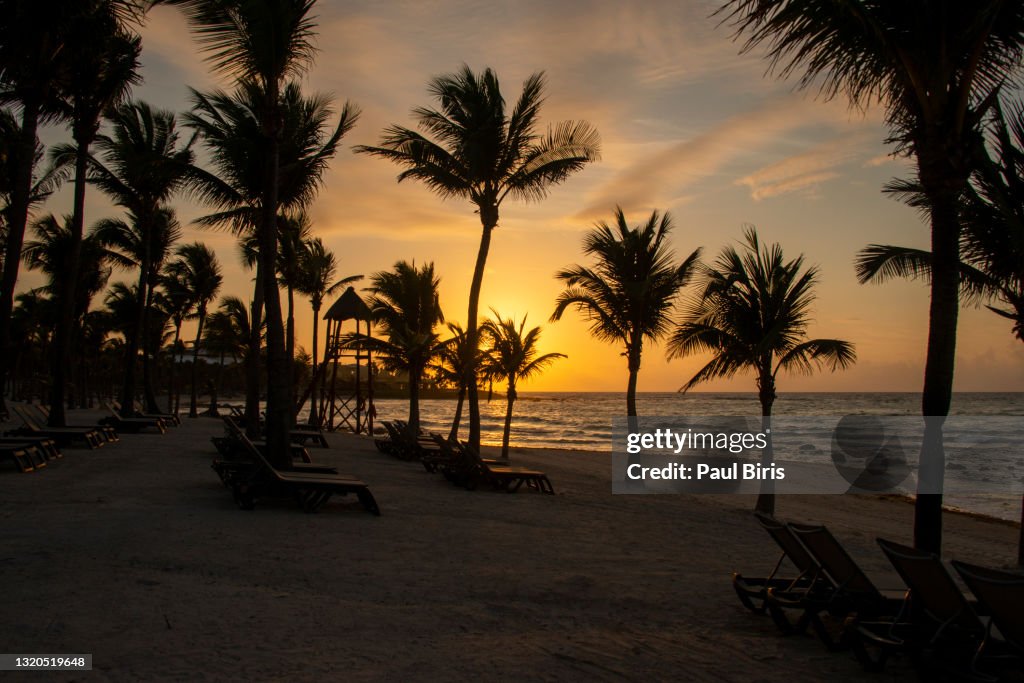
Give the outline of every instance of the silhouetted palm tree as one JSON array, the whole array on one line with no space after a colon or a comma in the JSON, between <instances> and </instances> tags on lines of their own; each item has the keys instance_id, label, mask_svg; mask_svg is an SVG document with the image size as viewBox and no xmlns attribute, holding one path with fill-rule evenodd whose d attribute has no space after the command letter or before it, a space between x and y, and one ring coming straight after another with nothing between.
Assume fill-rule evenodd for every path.
<instances>
[{"instance_id":1,"label":"silhouetted palm tree","mask_svg":"<svg viewBox=\"0 0 1024 683\"><path fill-rule=\"evenodd\" d=\"M155 109L144 102L128 102L115 107L106 117L112 128L111 133L97 136L96 147L103 157L93 159L90 180L114 202L128 212L131 230L118 232L138 249L130 249L139 269L139 286L142 293L138 303L136 330L126 338L127 354L121 400L123 406L131 406L135 396L135 363L148 312L152 305L152 290L155 286L160 267L170 248L169 218L176 224L165 205L181 187L193 160L191 141L181 144L174 113ZM153 349L143 348L146 410L158 412L148 360Z\"/></svg>"},{"instance_id":2,"label":"silhouetted palm tree","mask_svg":"<svg viewBox=\"0 0 1024 683\"><path fill-rule=\"evenodd\" d=\"M496 74L489 68L477 75L467 66L457 73L433 78L428 90L440 105L440 109L416 108L413 113L423 134L395 124L385 130L379 146L356 146L355 151L385 158L405 168L397 180L418 179L443 198L458 197L470 200L476 207L483 228L469 296L467 327L470 346L478 347L478 306L492 232L498 223L500 206L507 197L535 202L545 197L552 186L561 182L599 156L599 135L587 122L562 122L550 127L544 136L537 130L539 109L543 100L544 74L536 72L524 82L522 92L510 115L506 110ZM473 447L479 449L480 427L477 382L469 384L470 427L469 440Z\"/></svg>"},{"instance_id":3,"label":"silhouetted palm tree","mask_svg":"<svg viewBox=\"0 0 1024 683\"><path fill-rule=\"evenodd\" d=\"M169 264L167 268L169 273L187 283L196 308L197 330L193 348L193 360L189 417L198 417L198 388L197 384L199 355L208 306L216 297L222 282L219 263L213 251L200 242L181 245L176 251L177 259Z\"/></svg>"},{"instance_id":4,"label":"silhouetted palm tree","mask_svg":"<svg viewBox=\"0 0 1024 683\"><path fill-rule=\"evenodd\" d=\"M545 367L558 358L567 358L563 353L550 353L539 355L538 345L541 330L539 326L525 331L526 315L517 328L514 319L503 319L492 309L495 318L483 322L480 332L488 345L483 353L482 371L489 379L505 382L507 404L502 441L502 458L507 459L509 455L509 445L513 406L517 398L517 384L539 374Z\"/></svg>"},{"instance_id":5,"label":"silhouetted palm tree","mask_svg":"<svg viewBox=\"0 0 1024 683\"><path fill-rule=\"evenodd\" d=\"M179 358L183 355L184 349L181 339L181 329L184 321L194 316L195 304L189 284L182 273L173 273L165 272L160 275L159 284L163 291L168 313L174 330L171 346L172 358L168 396L168 407L167 412L175 414L179 413L180 395L178 381L178 372Z\"/></svg>"},{"instance_id":6,"label":"silhouetted palm tree","mask_svg":"<svg viewBox=\"0 0 1024 683\"><path fill-rule=\"evenodd\" d=\"M806 339L818 270L814 267L804 267L803 255L786 262L780 244L761 245L754 228L745 229L742 253L731 246L725 247L713 265L700 265L697 278L700 294L693 300L668 342L668 358L675 358L710 352L713 358L680 389L686 391L706 381L732 377L742 372L754 372L763 416L762 430L769 430L778 374L784 370L810 374L817 368L827 367L833 371L850 366L856 359L853 344L837 339ZM774 510L773 481L763 482L756 509L771 514ZM764 465L771 462L770 431L768 445L762 455Z\"/></svg>"},{"instance_id":7,"label":"silhouetted palm tree","mask_svg":"<svg viewBox=\"0 0 1024 683\"><path fill-rule=\"evenodd\" d=\"M1004 83L1012 79L1024 50L1024 6L1019 3L975 3L927 0L884 2L797 0L730 0L719 10L746 40L744 50L766 45L771 63L784 76L803 69L800 86L818 86L827 97L843 93L855 104L865 106L880 100L885 109L893 143L916 158L918 177L929 204L933 260L928 342L921 410L924 416L947 416L952 395L958 310L960 225L958 207L974 165L982 120ZM941 494L917 495L914 533L916 546L939 554L941 543ZM941 471L944 461L940 420L927 419L920 461L930 464L924 471ZM921 479L919 490L936 485Z\"/></svg>"},{"instance_id":8,"label":"silhouetted palm tree","mask_svg":"<svg viewBox=\"0 0 1024 683\"><path fill-rule=\"evenodd\" d=\"M593 267L575 265L558 272L556 277L566 283L566 289L559 295L551 321L559 320L570 305L585 314L592 334L599 339L624 344L629 375L627 390L627 416L637 416L636 393L644 339L656 344L669 330L677 295L690 279L701 252L699 248L678 264L666 240L673 226L668 212L661 216L654 210L645 225L630 228L621 208L616 208L614 228L602 220L584 237L584 252L597 260Z\"/></svg>"},{"instance_id":9,"label":"silhouetted palm tree","mask_svg":"<svg viewBox=\"0 0 1024 683\"><path fill-rule=\"evenodd\" d=\"M77 16L69 28L64 49L69 71L61 83L61 95L75 148L75 181L71 230L71 256L64 290L57 299L62 309L55 328L55 348L49 420L50 426L63 426L65 422L64 402L66 369L70 367L75 295L83 240L85 188L91 146L96 139L103 113L126 97L132 85L139 80L138 71L141 39L126 28L114 3L89 1L89 10Z\"/></svg>"},{"instance_id":10,"label":"silhouetted palm tree","mask_svg":"<svg viewBox=\"0 0 1024 683\"><path fill-rule=\"evenodd\" d=\"M424 370L439 349L439 337L435 330L437 324L445 322L439 301L439 278L435 275L433 262L419 268L405 261L398 261L392 271L380 271L371 276L371 285L367 290L371 295L368 304L373 314L373 319L387 339L350 335L346 342L374 352L388 370L408 373L409 387L409 434L416 435L419 430L419 390Z\"/></svg>"},{"instance_id":11,"label":"silhouetted palm tree","mask_svg":"<svg viewBox=\"0 0 1024 683\"><path fill-rule=\"evenodd\" d=\"M319 397L318 354L318 332L319 314L325 297L332 294L342 287L362 279L363 275L355 275L336 280L337 260L333 252L327 249L320 238L305 240L300 255L299 276L296 287L299 292L309 297L313 315L312 342L312 382L310 388L310 424L316 424L319 418L317 402Z\"/></svg>"},{"instance_id":12,"label":"silhouetted palm tree","mask_svg":"<svg viewBox=\"0 0 1024 683\"><path fill-rule=\"evenodd\" d=\"M315 49L312 41L315 26L311 12L316 0L245 0L227 3L220 0L160 0L182 8L214 71L256 88L260 94L257 119L260 123L266 165L257 231L259 238L267 327L268 388L266 414L268 452L276 459L287 458L288 431L293 421L291 360L287 357L279 294L274 273L278 243L277 222L279 203L280 148L282 137L281 93L287 78L302 75L311 65Z\"/></svg>"},{"instance_id":13,"label":"silhouetted palm tree","mask_svg":"<svg viewBox=\"0 0 1024 683\"><path fill-rule=\"evenodd\" d=\"M479 349L471 346L467 332L458 324L449 322L446 327L453 336L444 341L439 350L436 362L430 366L439 381L456 386L458 393L456 408L448 438L449 441L457 441L465 397L470 383L476 381L476 370L480 363L481 353Z\"/></svg>"},{"instance_id":14,"label":"silhouetted palm tree","mask_svg":"<svg viewBox=\"0 0 1024 683\"><path fill-rule=\"evenodd\" d=\"M212 159L216 174L197 171L192 181L199 197L219 210L201 218L197 222L200 226L228 228L242 239L253 237L258 245L257 226L264 195L264 175L269 162L263 136L260 114L262 93L256 86L243 83L233 95L218 91L207 95L193 91L194 107L185 117L187 124L199 133ZM282 130L278 147L279 170L277 203L281 211L296 211L308 204L316 194L328 162L333 156L341 137L354 126L359 114L357 108L345 103L336 126L332 131L326 125L332 114L329 99L320 96L304 97L297 83L289 83L281 95ZM258 417L260 372L258 348L247 354L247 415ZM264 293L262 269L258 264L251 320L261 320ZM251 250L252 258L258 261L259 248ZM260 337L255 332L249 336L254 344ZM248 427L256 429L256 421L251 419Z\"/></svg>"}]
</instances>

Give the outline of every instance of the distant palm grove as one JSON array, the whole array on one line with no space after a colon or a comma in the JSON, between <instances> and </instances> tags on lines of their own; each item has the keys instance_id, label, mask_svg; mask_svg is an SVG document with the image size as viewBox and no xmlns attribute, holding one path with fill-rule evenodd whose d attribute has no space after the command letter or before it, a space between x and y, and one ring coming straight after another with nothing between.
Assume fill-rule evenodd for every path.
<instances>
[{"instance_id":1,"label":"distant palm grove","mask_svg":"<svg viewBox=\"0 0 1024 683\"><path fill-rule=\"evenodd\" d=\"M372 355L375 373L406 378L409 431L419 434L419 389L428 382L457 391L449 437L480 448L480 391L499 383L506 399L503 457L514 440L513 409L521 383L567 355L541 347L541 329L491 307L482 297L487 264L507 202L536 203L601 159L599 131L583 119L543 123L546 75L534 72L516 90L503 90L495 71L464 66L442 75L423 74L427 101L411 110L415 128L392 124L352 151L391 163L399 182L411 181L479 216L479 242L463 318L441 309L443 274L426 253L371 274L331 251L311 216L327 170L360 121L360 107L308 89L304 77L315 68L316 0L0 0L0 254L0 416L6 398L48 403L51 427L67 424L66 409L116 399L127 410L218 414L218 395L245 394L245 427L256 436L264 410L268 455L286 468L288 438L304 405L315 423L331 351L319 335L319 319L346 287L359 282L374 330L344 335L343 346ZM884 109L894 149L915 161L915 175L886 188L930 218L931 250L872 244L851 258L862 282L908 277L926 279L931 293L922 414L947 416L952 392L958 308L962 300L982 303L1011 322L1017 339L1024 337L1024 106L1009 99L1006 86L1018 75L1024 41L1024 8L1018 3L729 0L714 14L745 50L763 48L773 70L830 96ZM748 227L706 263L701 244L674 251L687 238L668 212L652 207L634 224L624 208L610 206L563 269L551 275L563 289L541 317L581 316L593 336L622 350L623 410L631 417L642 413L637 396L644 352L662 343L669 357L701 356L700 371L679 381L682 389L742 373L753 377L764 419L770 420L780 373L848 368L857 359L852 341L808 337L819 270ZM206 63L227 89L193 90L188 111L165 111L132 97L140 78L141 26L155 4L180 10ZM937 553L941 539L941 495L917 497L915 544ZM225 292L224 266L235 260L251 271L252 289ZM930 422L922 457L943 462L941 422ZM238 251L216 253L201 237L210 229L232 234ZM294 315L299 305L313 312L313 338L298 340ZM174 208L180 200L198 203L204 214L183 226ZM63 185L71 190L70 212L57 215L47 204ZM63 128L65 141L46 149L38 136L43 125ZM99 193L116 209L112 215L90 215L87 197ZM37 271L46 284L32 290L18 284L23 270ZM757 506L770 512L775 500L767 490Z\"/></svg>"}]
</instances>

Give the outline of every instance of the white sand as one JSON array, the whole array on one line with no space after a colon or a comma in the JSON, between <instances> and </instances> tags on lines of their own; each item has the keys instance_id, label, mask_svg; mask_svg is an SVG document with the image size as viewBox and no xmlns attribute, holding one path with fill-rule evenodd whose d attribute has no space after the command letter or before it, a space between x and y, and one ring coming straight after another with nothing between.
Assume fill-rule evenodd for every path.
<instances>
[{"instance_id":1,"label":"white sand","mask_svg":"<svg viewBox=\"0 0 1024 683\"><path fill-rule=\"evenodd\" d=\"M762 576L775 562L774 545L749 515L750 497L610 495L610 455L577 452L514 451L513 462L547 470L559 495L463 491L414 464L379 454L367 439L334 433L330 449L310 449L314 458L367 480L382 509L380 519L336 498L317 515L302 514L291 502L258 505L254 512L239 511L208 465L215 453L208 439L222 430L215 419L188 420L165 435L130 435L97 451L65 449L66 458L37 473L17 474L9 464L0 469L0 574L3 578L0 652L94 654L91 674L22 674L21 680L247 680L596 679L781 680L836 679L888 680L911 673L901 664L881 676L864 674L849 653L829 653L812 637L781 638L769 620L744 611L731 591L730 571ZM903 502L846 496L780 498L778 516L797 521L826 522L882 588L900 585L873 542L875 535L909 543L913 508ZM1008 524L951 514L946 517L945 555L990 565L1010 565L1015 557L1017 528Z\"/></svg>"}]
</instances>

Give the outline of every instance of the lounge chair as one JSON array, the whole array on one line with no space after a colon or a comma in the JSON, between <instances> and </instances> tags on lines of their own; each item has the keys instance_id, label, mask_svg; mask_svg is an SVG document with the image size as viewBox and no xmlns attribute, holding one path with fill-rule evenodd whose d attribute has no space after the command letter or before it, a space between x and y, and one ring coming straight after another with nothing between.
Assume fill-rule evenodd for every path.
<instances>
[{"instance_id":1,"label":"lounge chair","mask_svg":"<svg viewBox=\"0 0 1024 683\"><path fill-rule=\"evenodd\" d=\"M41 451L47 460L53 460L62 458L63 456L56 441L50 437L27 436L20 436L0 437L0 444L4 445L8 444L27 443L31 444Z\"/></svg>"},{"instance_id":2,"label":"lounge chair","mask_svg":"<svg viewBox=\"0 0 1024 683\"><path fill-rule=\"evenodd\" d=\"M821 588L826 582L819 579L820 568L787 525L766 514L756 511L753 515L781 549L781 553L774 567L767 577L745 577L738 573L733 573L732 583L741 603L751 611L762 615L766 610L765 600L769 588L777 591L791 599L795 599L797 593L805 593L817 585ZM797 574L789 578L778 576L779 572L786 560L795 567ZM788 633L803 629L791 629L788 621L780 627Z\"/></svg>"},{"instance_id":3,"label":"lounge chair","mask_svg":"<svg viewBox=\"0 0 1024 683\"><path fill-rule=\"evenodd\" d=\"M97 423L93 424L68 424L65 426L80 429L96 429L100 431L107 443L114 443L120 441L119 436L115 428L102 424ZM49 407L42 405L26 404L25 409L30 413L34 412L36 417L40 424L47 424L49 417Z\"/></svg>"},{"instance_id":4,"label":"lounge chair","mask_svg":"<svg viewBox=\"0 0 1024 683\"><path fill-rule=\"evenodd\" d=\"M70 446L77 442L83 442L89 449L101 448L105 442L102 432L98 427L45 427L40 424L20 406L11 406L23 423L23 427L8 431L7 435L51 438L62 446Z\"/></svg>"},{"instance_id":5,"label":"lounge chair","mask_svg":"<svg viewBox=\"0 0 1024 683\"><path fill-rule=\"evenodd\" d=\"M212 441L219 451L226 459L213 461L212 467L220 477L223 483L230 488L232 480L237 476L246 474L255 467L255 463L249 452L249 448L243 441L244 432L232 418L224 415L225 437L212 437ZM291 449L291 470L310 473L338 474L335 467L313 463L307 450L302 445L292 444ZM266 456L266 443L258 441L250 441L250 443Z\"/></svg>"},{"instance_id":6,"label":"lounge chair","mask_svg":"<svg viewBox=\"0 0 1024 683\"><path fill-rule=\"evenodd\" d=\"M949 574L937 555L879 538L877 542L908 588L909 599L908 608L894 618L880 621L869 621L859 617L852 622L848 635L854 653L868 670L880 670L889 656L895 653L908 654L923 666L935 667L940 661L954 665L969 660L983 638L984 628L972 605Z\"/></svg>"},{"instance_id":7,"label":"lounge chair","mask_svg":"<svg viewBox=\"0 0 1024 683\"><path fill-rule=\"evenodd\" d=\"M881 592L825 526L791 524L787 525L822 570L819 576L828 580L827 590L817 590L798 595L786 594L769 588L764 604L778 625L790 624L785 615L785 609L796 609L802 612L798 624L809 624L828 649L839 649L847 643L841 630L837 637L832 634L822 617L826 615L833 617L842 625L848 616L855 614L866 621L899 614L906 596L904 590Z\"/></svg>"},{"instance_id":8,"label":"lounge chair","mask_svg":"<svg viewBox=\"0 0 1024 683\"><path fill-rule=\"evenodd\" d=\"M316 512L334 495L346 495L353 492L367 511L379 516L380 510L366 483L351 476L326 472L281 471L274 468L264 455L243 433L240 438L256 466L247 472L233 478L231 485L236 502L241 509L252 509L257 499L264 496L279 497L295 497L306 512Z\"/></svg>"},{"instance_id":9,"label":"lounge chair","mask_svg":"<svg viewBox=\"0 0 1024 683\"><path fill-rule=\"evenodd\" d=\"M133 407L134 415L140 417L159 418L163 420L165 425L180 426L181 422L180 417L178 413L152 412L147 412L139 401L133 401ZM120 406L116 403L112 404L120 410Z\"/></svg>"},{"instance_id":10,"label":"lounge chair","mask_svg":"<svg viewBox=\"0 0 1024 683\"><path fill-rule=\"evenodd\" d=\"M162 418L156 417L129 417L123 416L112 404L104 404L111 416L102 419L101 422L114 427L122 431L133 433L138 433L147 428L154 428L161 434L166 433L166 427Z\"/></svg>"},{"instance_id":11,"label":"lounge chair","mask_svg":"<svg viewBox=\"0 0 1024 683\"><path fill-rule=\"evenodd\" d=\"M481 483L489 484L494 488L515 494L525 483L528 487L543 493L555 495L553 486L545 473L540 471L524 468L489 465L468 443L463 441L459 444L459 449L469 466L463 486L469 490L473 490Z\"/></svg>"},{"instance_id":12,"label":"lounge chair","mask_svg":"<svg viewBox=\"0 0 1024 683\"><path fill-rule=\"evenodd\" d=\"M19 443L4 443L0 444L0 459L11 459L20 472L25 473L39 469L47 465L46 457L34 444L25 442Z\"/></svg>"},{"instance_id":13,"label":"lounge chair","mask_svg":"<svg viewBox=\"0 0 1024 683\"><path fill-rule=\"evenodd\" d=\"M977 673L977 665L983 662L994 667L1009 665L1020 673L1024 656L1024 576L953 560L952 565L978 600L979 610L990 617L984 638L975 655L972 671Z\"/></svg>"}]
</instances>

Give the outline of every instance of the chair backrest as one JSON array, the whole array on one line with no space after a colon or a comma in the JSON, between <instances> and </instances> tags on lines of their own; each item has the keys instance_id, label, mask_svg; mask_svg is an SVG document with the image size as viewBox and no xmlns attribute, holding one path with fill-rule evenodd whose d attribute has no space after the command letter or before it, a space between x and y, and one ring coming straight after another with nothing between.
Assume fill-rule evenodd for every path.
<instances>
[{"instance_id":1,"label":"chair backrest","mask_svg":"<svg viewBox=\"0 0 1024 683\"><path fill-rule=\"evenodd\" d=\"M229 416L222 416L222 419L225 425L228 435L234 438L238 438L242 434L244 437L244 432L238 424Z\"/></svg>"},{"instance_id":2,"label":"chair backrest","mask_svg":"<svg viewBox=\"0 0 1024 683\"><path fill-rule=\"evenodd\" d=\"M755 516L762 526L775 541L789 559L803 575L814 573L819 569L818 565L786 524L763 512L754 512Z\"/></svg>"},{"instance_id":3,"label":"chair backrest","mask_svg":"<svg viewBox=\"0 0 1024 683\"><path fill-rule=\"evenodd\" d=\"M879 538L875 540L910 590L912 607L942 625L955 624L969 630L981 629L982 625L962 592L945 568L937 555Z\"/></svg>"},{"instance_id":4,"label":"chair backrest","mask_svg":"<svg viewBox=\"0 0 1024 683\"><path fill-rule=\"evenodd\" d=\"M431 433L430 438L436 443L443 454L449 457L456 457L457 453L451 442L441 435L437 433Z\"/></svg>"},{"instance_id":5,"label":"chair backrest","mask_svg":"<svg viewBox=\"0 0 1024 683\"><path fill-rule=\"evenodd\" d=\"M23 422L28 429L34 432L41 431L41 427L27 411L21 406L11 405L15 412Z\"/></svg>"},{"instance_id":6,"label":"chair backrest","mask_svg":"<svg viewBox=\"0 0 1024 683\"><path fill-rule=\"evenodd\" d=\"M880 598L881 594L859 566L825 526L800 525L791 523L787 525L833 582L836 589L845 593Z\"/></svg>"},{"instance_id":7,"label":"chair backrest","mask_svg":"<svg viewBox=\"0 0 1024 683\"><path fill-rule=\"evenodd\" d=\"M984 609L991 617L992 622L999 630L1005 640L1019 650L1024 649L1024 576L961 562L953 561L952 564Z\"/></svg>"},{"instance_id":8,"label":"chair backrest","mask_svg":"<svg viewBox=\"0 0 1024 683\"><path fill-rule=\"evenodd\" d=\"M46 423L48 419L48 414L43 411L42 407L34 404L24 404L23 409L31 415L41 425Z\"/></svg>"}]
</instances>

